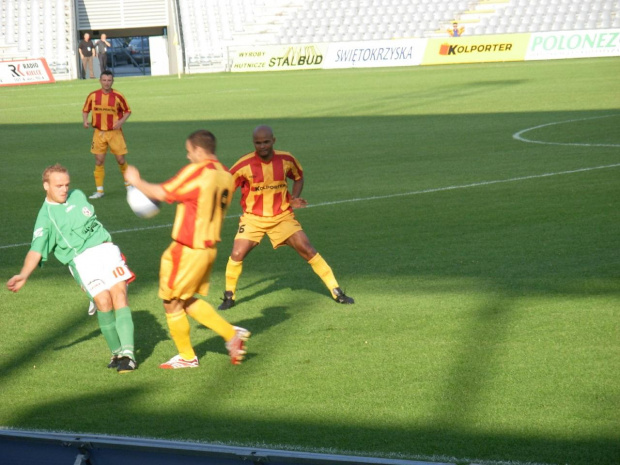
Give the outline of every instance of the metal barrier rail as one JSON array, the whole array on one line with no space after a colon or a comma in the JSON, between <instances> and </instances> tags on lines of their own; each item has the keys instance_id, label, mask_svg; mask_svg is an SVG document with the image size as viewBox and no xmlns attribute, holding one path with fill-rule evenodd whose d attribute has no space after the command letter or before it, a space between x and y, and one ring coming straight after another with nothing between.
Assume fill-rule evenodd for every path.
<instances>
[{"instance_id":1,"label":"metal barrier rail","mask_svg":"<svg viewBox=\"0 0 620 465\"><path fill-rule=\"evenodd\" d=\"M445 464L405 460L312 453L175 441L114 436L68 434L15 430L0 430L0 462L5 465L43 464L48 465L131 465L139 464L160 465L217 465L260 464L287 465L293 464L316 465L348 465L361 464L384 465L449 465Z\"/></svg>"}]
</instances>

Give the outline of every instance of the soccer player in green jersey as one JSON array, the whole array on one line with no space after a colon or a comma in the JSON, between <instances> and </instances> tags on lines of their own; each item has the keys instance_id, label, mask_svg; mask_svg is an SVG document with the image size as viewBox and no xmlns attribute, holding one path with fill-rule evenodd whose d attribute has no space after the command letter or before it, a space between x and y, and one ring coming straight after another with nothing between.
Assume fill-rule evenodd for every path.
<instances>
[{"instance_id":1,"label":"soccer player in green jersey","mask_svg":"<svg viewBox=\"0 0 620 465\"><path fill-rule=\"evenodd\" d=\"M97 219L94 209L82 191L69 189L70 177L66 168L56 163L43 171L43 186L46 192L46 198L36 220L32 242L20 273L8 280L7 287L11 292L18 292L24 285L33 271L53 253L61 263L68 266L74 278L96 305L99 325L105 340L113 355L107 368L115 368L119 373L131 372L137 368L134 353L134 326L127 296L127 284L135 278L128 268L118 247L112 243L110 234Z\"/></svg>"}]
</instances>

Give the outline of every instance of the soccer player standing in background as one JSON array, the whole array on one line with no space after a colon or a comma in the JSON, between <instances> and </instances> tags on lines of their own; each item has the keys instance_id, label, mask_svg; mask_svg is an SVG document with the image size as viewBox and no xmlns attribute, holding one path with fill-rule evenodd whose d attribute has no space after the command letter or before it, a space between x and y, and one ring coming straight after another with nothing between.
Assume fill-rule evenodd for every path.
<instances>
[{"instance_id":1,"label":"soccer player standing in background","mask_svg":"<svg viewBox=\"0 0 620 465\"><path fill-rule=\"evenodd\" d=\"M199 361L191 343L188 315L224 338L232 364L240 364L246 352L245 343L251 333L243 328L233 326L220 316L208 302L195 298L195 294L207 296L210 277L217 252L216 247L220 239L221 227L234 190L232 176L216 157L216 138L210 131L200 130L191 134L186 141L187 158L191 161L173 177L161 184L154 184L144 181L135 166L129 166L125 174L126 180L152 200L178 203L172 231L172 242L163 254L161 260L158 295L162 299L171 336L178 350L178 354L159 366L164 369L176 369L199 367Z\"/></svg>"},{"instance_id":2,"label":"soccer player standing in background","mask_svg":"<svg viewBox=\"0 0 620 465\"><path fill-rule=\"evenodd\" d=\"M94 131L91 147L91 152L95 157L95 164L94 177L97 191L91 195L89 199L98 199L104 197L105 160L108 148L115 157L123 176L128 166L124 157L128 152L124 136L122 130L122 126L131 114L131 110L124 96L119 92L113 89L114 77L112 71L106 70L101 73L100 79L101 89L90 93L87 98L82 111L84 129L89 129L88 115L92 110L92 124Z\"/></svg>"},{"instance_id":3,"label":"soccer player standing in background","mask_svg":"<svg viewBox=\"0 0 620 465\"><path fill-rule=\"evenodd\" d=\"M241 204L243 212L226 269L226 285L223 302L218 308L223 311L235 305L235 293L245 257L258 245L265 234L269 236L274 249L284 245L290 246L311 266L313 270L322 280L336 302L344 304L353 304L354 300L342 291L330 267L322 257L314 248L293 213L293 208L303 208L308 203L300 197L304 183L302 166L290 153L274 150L275 138L272 130L268 125L257 126L253 133L254 151L240 158L230 170L234 177L236 187L241 187ZM293 180L292 194L288 190L287 178Z\"/></svg>"},{"instance_id":4,"label":"soccer player standing in background","mask_svg":"<svg viewBox=\"0 0 620 465\"><path fill-rule=\"evenodd\" d=\"M99 326L113 356L107 368L115 368L121 373L134 371L137 366L134 355L134 325L127 297L127 284L135 278L128 268L118 247L111 242L111 236L98 220L93 206L89 204L84 193L79 190L69 190L70 177L66 168L56 163L43 171L43 186L46 192L46 199L38 214L30 250L27 254L21 272L7 281L7 289L17 293L24 285L33 271L53 253L61 263L68 266L74 278L96 304Z\"/></svg>"}]
</instances>

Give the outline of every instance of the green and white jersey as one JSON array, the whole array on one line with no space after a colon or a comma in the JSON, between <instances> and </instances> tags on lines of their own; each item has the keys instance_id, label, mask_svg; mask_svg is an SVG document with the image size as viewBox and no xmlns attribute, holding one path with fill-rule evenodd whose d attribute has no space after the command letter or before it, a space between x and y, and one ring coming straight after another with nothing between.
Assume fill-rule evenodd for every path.
<instances>
[{"instance_id":1,"label":"green and white jersey","mask_svg":"<svg viewBox=\"0 0 620 465\"><path fill-rule=\"evenodd\" d=\"M70 264L75 257L87 249L112 240L111 236L97 219L94 208L88 201L84 193L77 189L69 192L66 203L62 204L51 202L46 199L38 214L30 250L41 253L43 262L47 261L49 254L53 252L56 257L61 263L66 265Z\"/></svg>"}]
</instances>

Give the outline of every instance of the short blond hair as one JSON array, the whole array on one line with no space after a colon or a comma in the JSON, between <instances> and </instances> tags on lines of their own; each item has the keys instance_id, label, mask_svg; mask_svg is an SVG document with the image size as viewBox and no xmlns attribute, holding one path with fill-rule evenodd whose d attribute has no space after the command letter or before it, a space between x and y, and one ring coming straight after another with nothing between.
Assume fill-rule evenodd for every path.
<instances>
[{"instance_id":1,"label":"short blond hair","mask_svg":"<svg viewBox=\"0 0 620 465\"><path fill-rule=\"evenodd\" d=\"M53 173L62 173L69 174L67 169L63 166L57 163L49 166L43 171L42 178L43 183L48 182L49 182L50 175Z\"/></svg>"}]
</instances>

